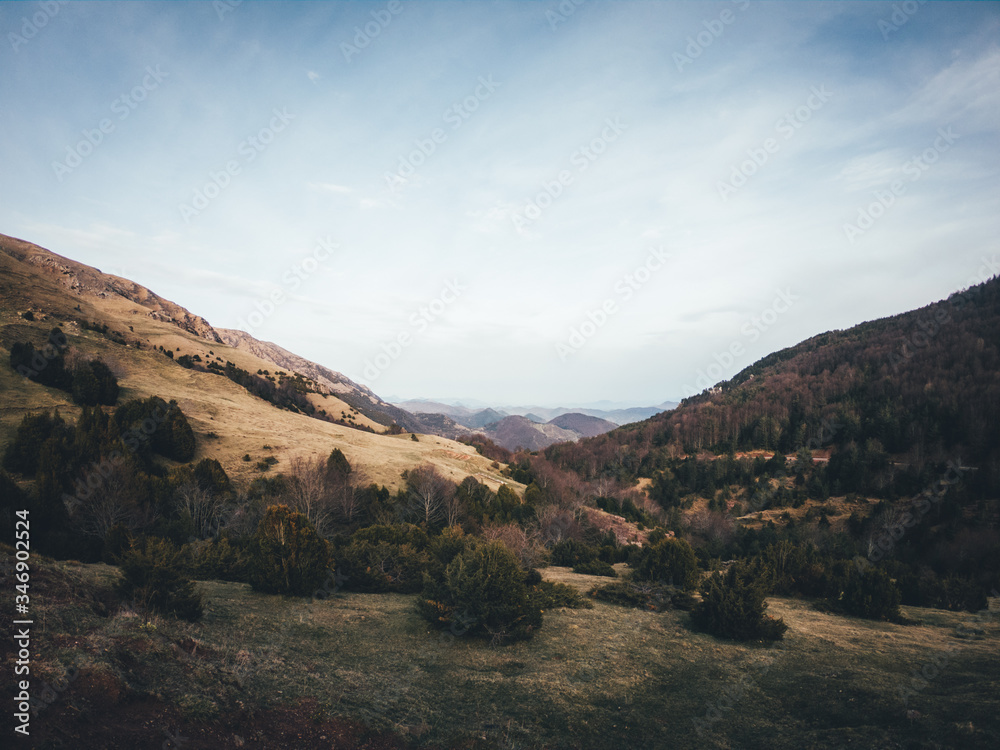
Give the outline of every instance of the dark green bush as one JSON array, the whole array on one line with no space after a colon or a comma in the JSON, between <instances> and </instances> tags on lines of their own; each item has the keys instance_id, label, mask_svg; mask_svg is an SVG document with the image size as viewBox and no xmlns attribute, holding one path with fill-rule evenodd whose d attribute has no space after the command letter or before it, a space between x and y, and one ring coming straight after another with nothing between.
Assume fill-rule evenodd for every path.
<instances>
[{"instance_id":1,"label":"dark green bush","mask_svg":"<svg viewBox=\"0 0 1000 750\"><path fill-rule=\"evenodd\" d=\"M609 577L617 577L617 573L612 565L602 560L594 560L590 561L584 561L573 567L573 572L578 574L604 576Z\"/></svg>"},{"instance_id":2,"label":"dark green bush","mask_svg":"<svg viewBox=\"0 0 1000 750\"><path fill-rule=\"evenodd\" d=\"M899 618L900 591L894 582L885 571L875 567L868 567L861 571L854 570L848 578L840 602L846 612L856 616L876 620L894 620Z\"/></svg>"},{"instance_id":3,"label":"dark green bush","mask_svg":"<svg viewBox=\"0 0 1000 750\"><path fill-rule=\"evenodd\" d=\"M539 575L536 581L532 575L525 579L529 589L529 593L535 605L542 610L546 610L561 607L577 609L581 608L592 609L594 605L575 588L565 584L541 580Z\"/></svg>"},{"instance_id":4,"label":"dark green bush","mask_svg":"<svg viewBox=\"0 0 1000 750\"><path fill-rule=\"evenodd\" d=\"M696 555L688 543L682 539L666 538L653 545L644 547L639 554L634 573L636 578L642 580L657 581L677 586L686 590L692 590L698 585L699 573Z\"/></svg>"},{"instance_id":5,"label":"dark green bush","mask_svg":"<svg viewBox=\"0 0 1000 750\"><path fill-rule=\"evenodd\" d=\"M350 542L337 553L339 565L346 577L346 587L355 591L415 593L421 589L423 573L432 566L432 554L429 550L430 541L423 530L411 524L370 526L355 533ZM441 542L433 551L447 558L447 542Z\"/></svg>"},{"instance_id":6,"label":"dark green bush","mask_svg":"<svg viewBox=\"0 0 1000 750\"><path fill-rule=\"evenodd\" d=\"M113 406L117 401L120 389L116 378L109 368L99 359L93 359L89 363L81 364L73 371L71 392L73 399L77 404L89 406L104 405Z\"/></svg>"},{"instance_id":7,"label":"dark green bush","mask_svg":"<svg viewBox=\"0 0 1000 750\"><path fill-rule=\"evenodd\" d=\"M788 626L779 618L773 618L765 614L767 606L765 599L767 588L766 576L758 566L751 567L742 562L733 562L723 575L717 572L703 582L700 588L702 599L692 610L692 624L696 629L721 637L741 641L759 640L770 641L781 639Z\"/></svg>"},{"instance_id":8,"label":"dark green bush","mask_svg":"<svg viewBox=\"0 0 1000 750\"><path fill-rule=\"evenodd\" d=\"M218 539L197 542L191 545L192 573L196 578L204 580L219 580L241 582L247 582L248 577L247 572L248 564L245 556L224 537Z\"/></svg>"},{"instance_id":9,"label":"dark green bush","mask_svg":"<svg viewBox=\"0 0 1000 750\"><path fill-rule=\"evenodd\" d=\"M313 526L305 516L290 510L286 505L269 506L249 546L249 582L254 589L262 592L307 596L317 589L324 580L331 565L328 543L319 536Z\"/></svg>"},{"instance_id":10,"label":"dark green bush","mask_svg":"<svg viewBox=\"0 0 1000 750\"><path fill-rule=\"evenodd\" d=\"M456 557L445 569L439 579L425 574L423 590L418 601L418 612L437 628L453 627L456 623L472 634L490 637L495 644L530 638L542 623L542 608L525 583L525 575L515 555L501 541L475 544Z\"/></svg>"},{"instance_id":11,"label":"dark green bush","mask_svg":"<svg viewBox=\"0 0 1000 750\"><path fill-rule=\"evenodd\" d=\"M124 599L133 602L143 609L150 609L164 615L177 617L194 622L203 615L201 596L195 591L193 582L188 578L186 567L181 554L169 541L149 537L142 545L134 545L121 557L120 568L122 576L117 585L118 594Z\"/></svg>"},{"instance_id":12,"label":"dark green bush","mask_svg":"<svg viewBox=\"0 0 1000 750\"><path fill-rule=\"evenodd\" d=\"M599 551L584 543L573 539L564 539L553 545L550 552L550 563L555 566L574 567L583 562L589 562L596 559Z\"/></svg>"}]
</instances>

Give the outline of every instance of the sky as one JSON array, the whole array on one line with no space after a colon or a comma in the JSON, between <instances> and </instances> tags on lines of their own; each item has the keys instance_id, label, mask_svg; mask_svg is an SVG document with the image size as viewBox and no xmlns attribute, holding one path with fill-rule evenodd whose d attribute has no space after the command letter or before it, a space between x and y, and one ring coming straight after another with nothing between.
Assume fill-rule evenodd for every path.
<instances>
[{"instance_id":1,"label":"sky","mask_svg":"<svg viewBox=\"0 0 1000 750\"><path fill-rule=\"evenodd\" d=\"M0 2L0 231L145 285L221 327L240 328L364 383L385 398L471 399L490 404L584 405L602 400L645 406L694 394L777 350L818 334L919 307L1000 272L1000 4L983 2L483 2Z\"/></svg>"}]
</instances>

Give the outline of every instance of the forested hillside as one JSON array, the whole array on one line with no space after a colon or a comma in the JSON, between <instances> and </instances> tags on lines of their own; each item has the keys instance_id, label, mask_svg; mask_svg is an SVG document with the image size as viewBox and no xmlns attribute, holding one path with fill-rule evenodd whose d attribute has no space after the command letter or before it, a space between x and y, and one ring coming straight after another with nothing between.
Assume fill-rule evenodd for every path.
<instances>
[{"instance_id":1,"label":"forested hillside","mask_svg":"<svg viewBox=\"0 0 1000 750\"><path fill-rule=\"evenodd\" d=\"M685 401L675 410L577 444L552 446L545 454L550 459L587 477L605 474L626 478L654 476L668 458L703 452L718 454L759 449L791 454L806 446L833 448L830 471L852 489L884 489L903 476L930 464L957 459L975 468L976 485L993 496L1000 490L1000 303L1000 280L994 279L914 311L822 334L763 358L725 382ZM865 467L880 467L878 483L847 475L870 474Z\"/></svg>"}]
</instances>

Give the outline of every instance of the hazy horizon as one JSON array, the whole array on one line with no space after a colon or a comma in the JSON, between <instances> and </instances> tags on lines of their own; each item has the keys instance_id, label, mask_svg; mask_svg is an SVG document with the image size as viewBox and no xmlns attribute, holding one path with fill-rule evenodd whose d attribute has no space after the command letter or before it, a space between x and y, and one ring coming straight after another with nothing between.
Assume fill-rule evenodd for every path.
<instances>
[{"instance_id":1,"label":"hazy horizon","mask_svg":"<svg viewBox=\"0 0 1000 750\"><path fill-rule=\"evenodd\" d=\"M274 3L1 3L3 118L0 230L140 283L224 328L242 328L386 394L417 399L456 393L488 404L584 405L606 399L648 405L681 398L732 375L768 354L817 334L917 308L999 271L1000 8L994 3L925 3L835 2L564 2Z\"/></svg>"}]
</instances>

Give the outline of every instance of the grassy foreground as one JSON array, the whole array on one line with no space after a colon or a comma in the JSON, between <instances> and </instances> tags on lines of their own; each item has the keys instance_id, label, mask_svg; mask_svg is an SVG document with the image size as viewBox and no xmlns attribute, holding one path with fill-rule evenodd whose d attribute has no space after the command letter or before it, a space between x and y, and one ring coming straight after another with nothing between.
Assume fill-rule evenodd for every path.
<instances>
[{"instance_id":1,"label":"grassy foreground","mask_svg":"<svg viewBox=\"0 0 1000 750\"><path fill-rule=\"evenodd\" d=\"M969 614L903 607L913 625L876 623L822 613L803 600L771 598L769 610L790 625L784 643L770 647L734 644L689 631L686 612L646 612L596 603L593 609L546 611L544 626L533 641L496 649L481 641L432 633L415 612L414 596L337 593L325 600L291 599L254 593L247 585L212 581L200 583L206 606L206 619L194 625L118 611L108 590L118 571L110 566L59 562L35 565L32 590L36 621L34 675L51 683L73 666L80 672L32 722L32 739L18 747L349 748L790 748L1000 747L1000 612ZM554 567L545 575L585 587L594 579ZM13 658L4 633L3 685L12 685ZM905 706L900 689L913 689Z\"/></svg>"}]
</instances>

